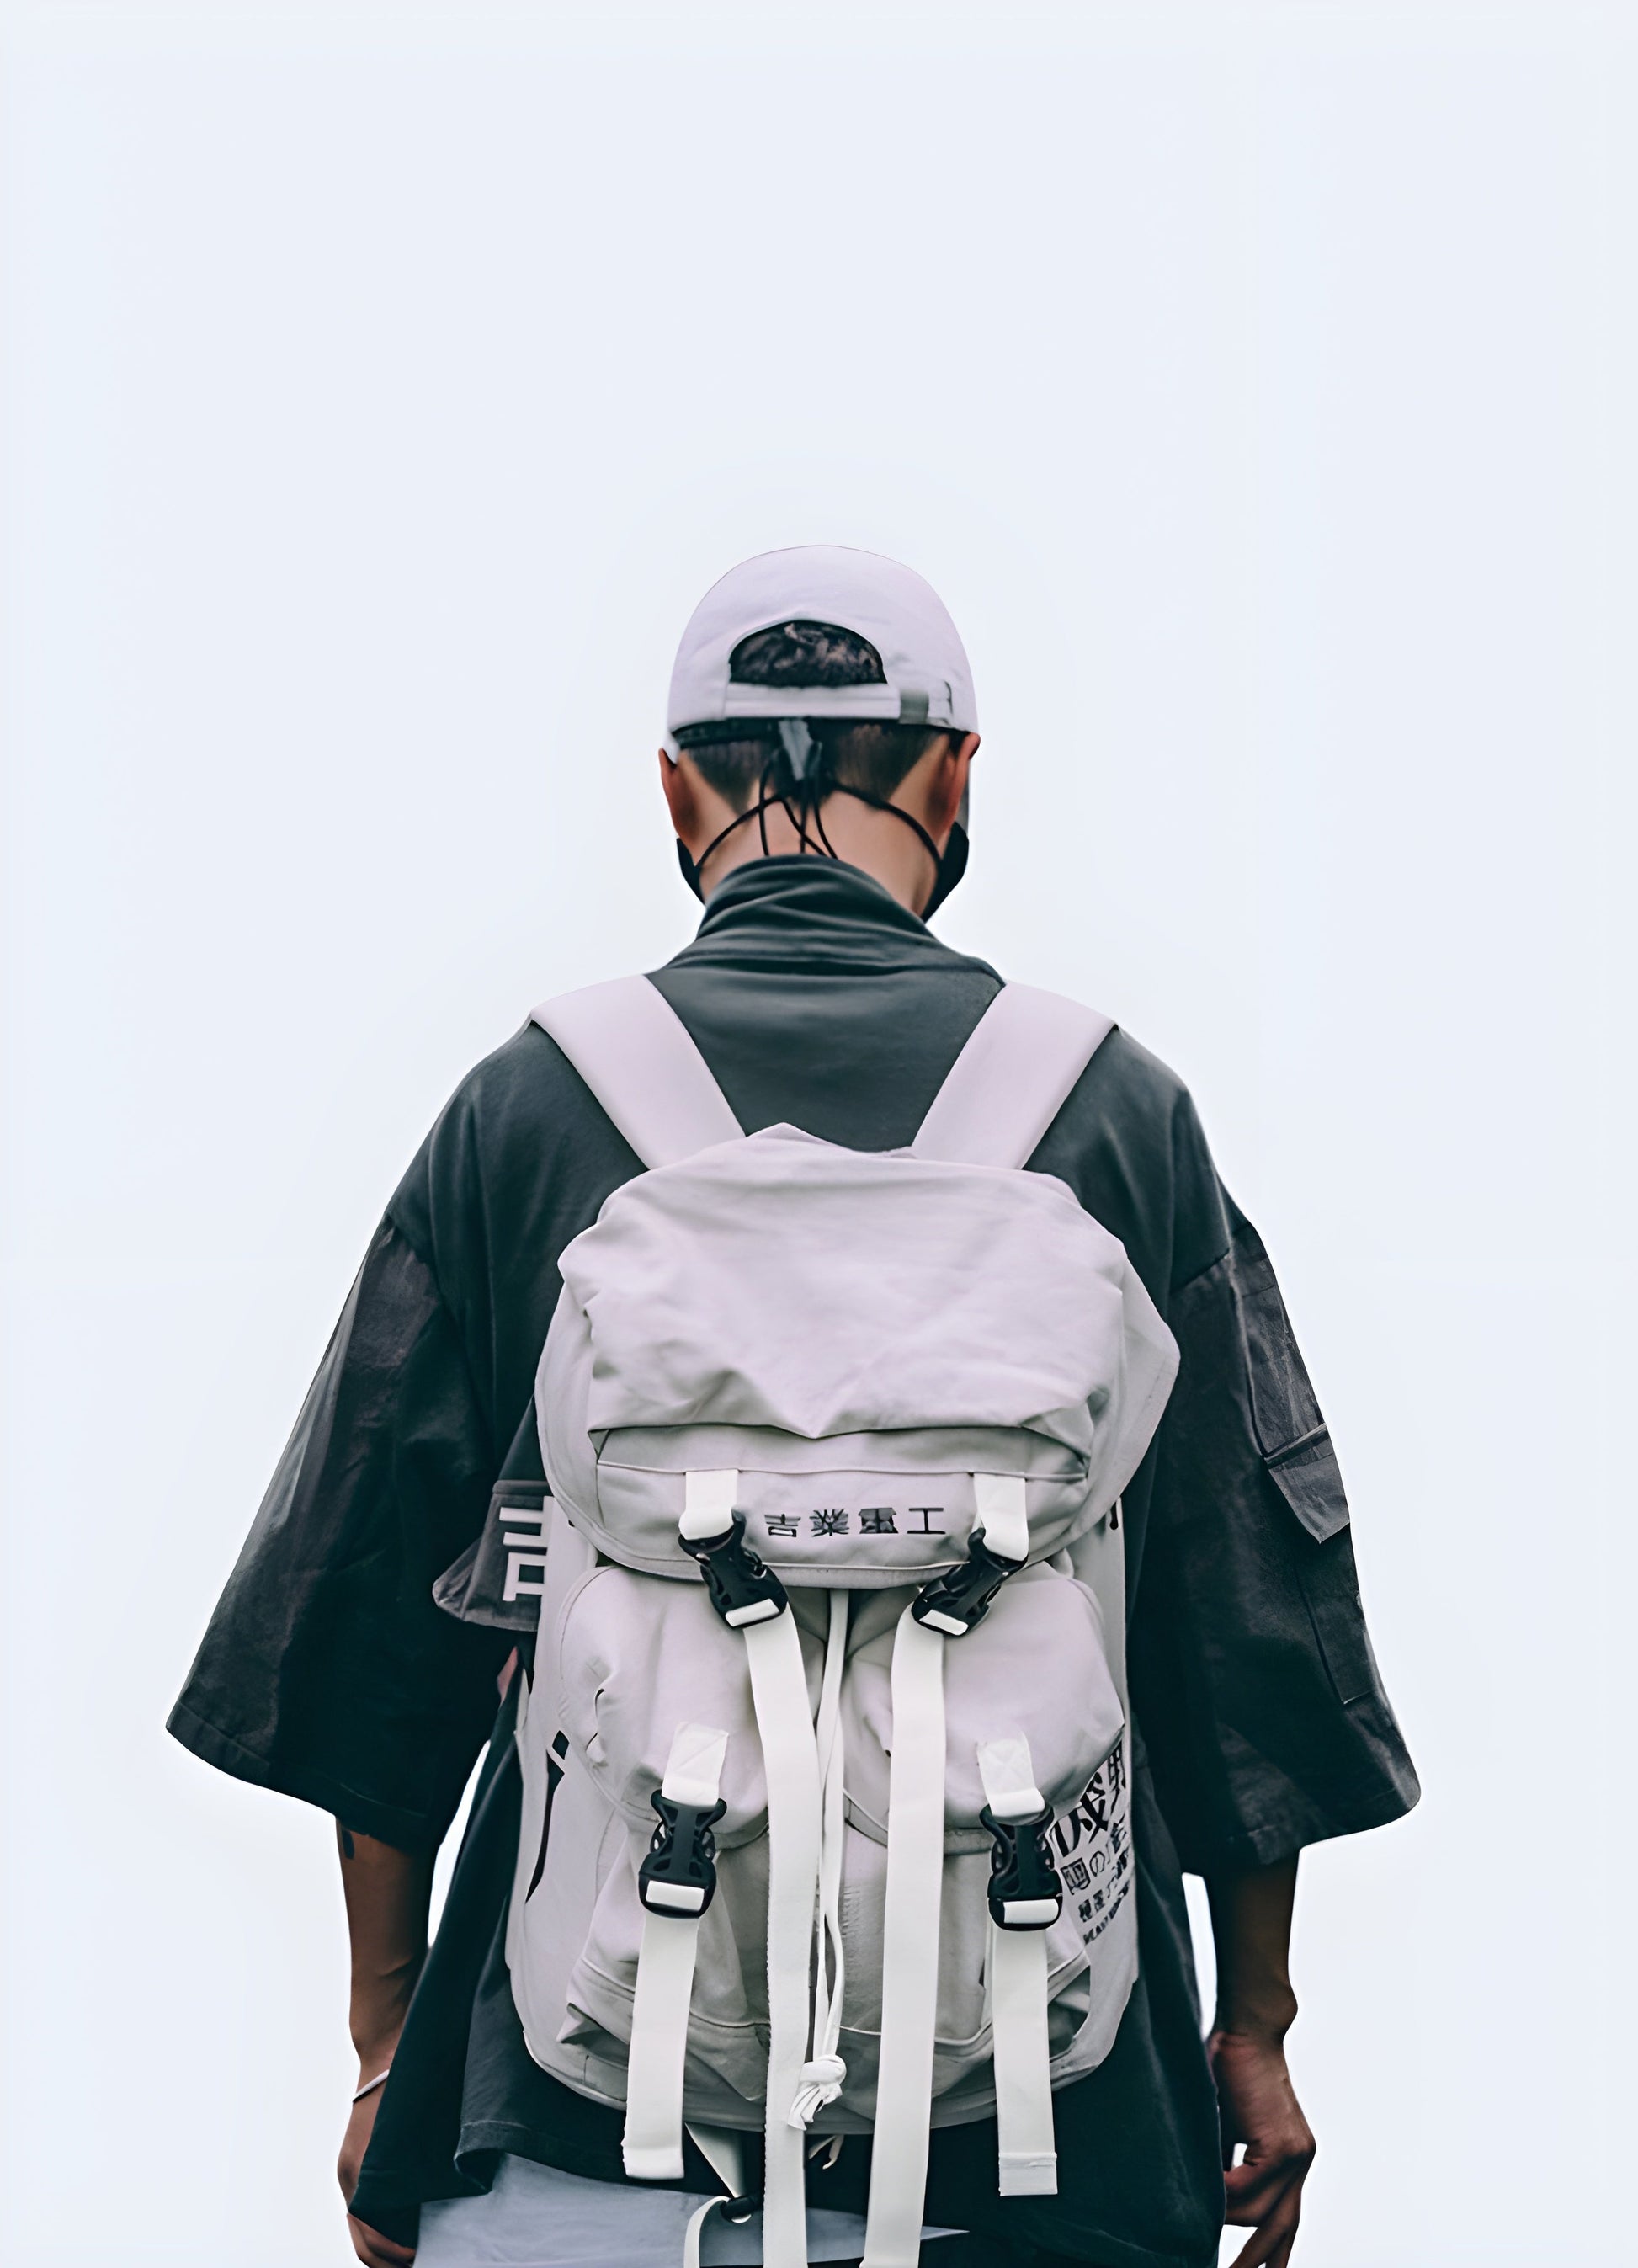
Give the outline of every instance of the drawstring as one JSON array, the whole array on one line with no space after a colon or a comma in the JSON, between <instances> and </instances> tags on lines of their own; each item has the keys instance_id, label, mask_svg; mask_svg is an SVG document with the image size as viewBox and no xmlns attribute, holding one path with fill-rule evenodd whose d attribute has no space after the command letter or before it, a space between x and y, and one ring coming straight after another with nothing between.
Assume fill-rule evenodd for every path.
<instances>
[{"instance_id":1,"label":"drawstring","mask_svg":"<svg viewBox=\"0 0 1638 2268\"><path fill-rule=\"evenodd\" d=\"M821 1782L821 1830L819 1896L815 1916L815 1953L810 2058L804 2064L788 2123L804 2131L819 2110L838 2098L847 2076L847 2066L838 2053L844 1986L844 1963L840 1911L845 1815L843 1791L843 1739L840 1705L848 1617L848 1594L834 1589L829 1594L829 1624L815 1734Z\"/></svg>"}]
</instances>

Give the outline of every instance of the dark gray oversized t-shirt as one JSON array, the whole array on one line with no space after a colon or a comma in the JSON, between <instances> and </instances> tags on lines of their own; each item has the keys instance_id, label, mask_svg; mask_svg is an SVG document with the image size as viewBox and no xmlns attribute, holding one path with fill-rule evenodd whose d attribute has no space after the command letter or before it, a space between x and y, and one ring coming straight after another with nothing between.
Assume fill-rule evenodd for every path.
<instances>
[{"instance_id":1,"label":"dark gray oversized t-shirt","mask_svg":"<svg viewBox=\"0 0 1638 2268\"><path fill-rule=\"evenodd\" d=\"M411 1850L438 1845L486 1739L490 1744L442 1921L383 2098L355 2210L383 2232L412 2242L419 2202L481 2190L501 2151L621 2183L619 2114L573 2095L531 2062L513 2009L501 1947L519 1816L510 1693L496 1719L496 1683L515 1638L439 1609L433 1583L478 1543L496 1482L528 1469L533 1373L560 1286L556 1256L640 1165L551 1039L530 1024L462 1082L393 1198L170 1723L179 1740L224 1771L318 1804L354 1827ZM1334 1457L1260 1241L1221 1187L1188 1094L1171 1072L1119 1029L1096 1055L1030 1163L1061 1178L1123 1244L1180 1345L1179 1381L1153 1447L1126 1497L1141 1977L1108 2060L1057 2096L1059 2197L997 2199L993 2126L934 2133L929 2217L972 2232L995 2268L1061 2257L1113 2268L1202 2268L1215 2258L1223 2205L1215 2102L1201 2040L1180 1874L1269 1860L1399 1815L1415 1800L1416 1781L1378 1679L1359 1603L1347 1507ZM954 954L864 874L829 861L778 858L738 869L713 896L696 939L656 976L747 1131L782 1121L859 1149L904 1145L1002 980L983 962ZM859 2138L810 2183L812 2203L858 2210L868 2182L869 2142ZM691 2150L687 2184L716 2187Z\"/></svg>"}]
</instances>

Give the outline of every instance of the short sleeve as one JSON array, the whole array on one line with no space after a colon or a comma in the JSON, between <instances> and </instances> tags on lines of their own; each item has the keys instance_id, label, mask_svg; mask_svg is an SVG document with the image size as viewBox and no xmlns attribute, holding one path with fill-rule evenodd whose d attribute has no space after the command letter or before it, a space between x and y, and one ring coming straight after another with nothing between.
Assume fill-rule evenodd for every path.
<instances>
[{"instance_id":1,"label":"short sleeve","mask_svg":"<svg viewBox=\"0 0 1638 2268\"><path fill-rule=\"evenodd\" d=\"M1131 1631L1134 1710L1151 1757L1158 1798L1187 1868L1271 1863L1311 1843L1377 1825L1410 1809L1419 1793L1415 1775L1380 1681L1361 1606L1347 1501L1337 1462L1265 1249L1255 1230L1224 1196L1229 1248L1172 1293L1168 1318L1181 1351L1178 1381L1158 1436L1148 1532Z\"/></svg>"},{"instance_id":2,"label":"short sleeve","mask_svg":"<svg viewBox=\"0 0 1638 2268\"><path fill-rule=\"evenodd\" d=\"M377 1233L171 1719L171 1732L198 1756L238 1777L319 1805L364 1831L405 1849L435 1848L448 1826L495 1714L495 1673L510 1642L503 1633L456 1622L434 1603L434 1580L480 1534L496 1462L458 1332L428 1264L389 1219Z\"/></svg>"}]
</instances>

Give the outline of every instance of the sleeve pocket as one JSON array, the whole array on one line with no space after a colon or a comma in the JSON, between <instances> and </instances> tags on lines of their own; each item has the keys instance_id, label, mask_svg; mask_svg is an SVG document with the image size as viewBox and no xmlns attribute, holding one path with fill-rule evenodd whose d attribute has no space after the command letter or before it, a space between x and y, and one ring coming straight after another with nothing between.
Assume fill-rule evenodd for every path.
<instances>
[{"instance_id":1,"label":"sleeve pocket","mask_svg":"<svg viewBox=\"0 0 1638 2268\"><path fill-rule=\"evenodd\" d=\"M1328 1428L1323 1422L1296 1440L1265 1454L1264 1464L1300 1523L1318 1543L1326 1542L1348 1525L1349 1511Z\"/></svg>"},{"instance_id":2,"label":"sleeve pocket","mask_svg":"<svg viewBox=\"0 0 1638 2268\"><path fill-rule=\"evenodd\" d=\"M1376 1693L1379 1683L1359 1595L1346 1496L1326 1426L1321 1426L1264 1457L1265 1467L1306 1535L1296 1545L1298 1575L1321 1654L1339 1699L1345 1705Z\"/></svg>"}]
</instances>

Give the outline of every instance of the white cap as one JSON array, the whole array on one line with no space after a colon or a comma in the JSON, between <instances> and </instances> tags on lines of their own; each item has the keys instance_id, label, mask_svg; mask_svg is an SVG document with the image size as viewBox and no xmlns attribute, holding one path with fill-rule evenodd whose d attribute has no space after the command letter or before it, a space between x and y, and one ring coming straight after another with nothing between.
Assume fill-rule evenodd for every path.
<instances>
[{"instance_id":1,"label":"white cap","mask_svg":"<svg viewBox=\"0 0 1638 2268\"><path fill-rule=\"evenodd\" d=\"M667 731L741 717L826 717L911 722L965 733L978 730L970 666L952 620L930 585L911 570L876 553L838 546L802 546L761 554L731 570L707 593L684 630L673 667L668 705ZM832 624L867 639L881 658L885 682L837 688L771 687L735 682L730 675L731 655L741 641L756 632L797 620Z\"/></svg>"}]
</instances>

